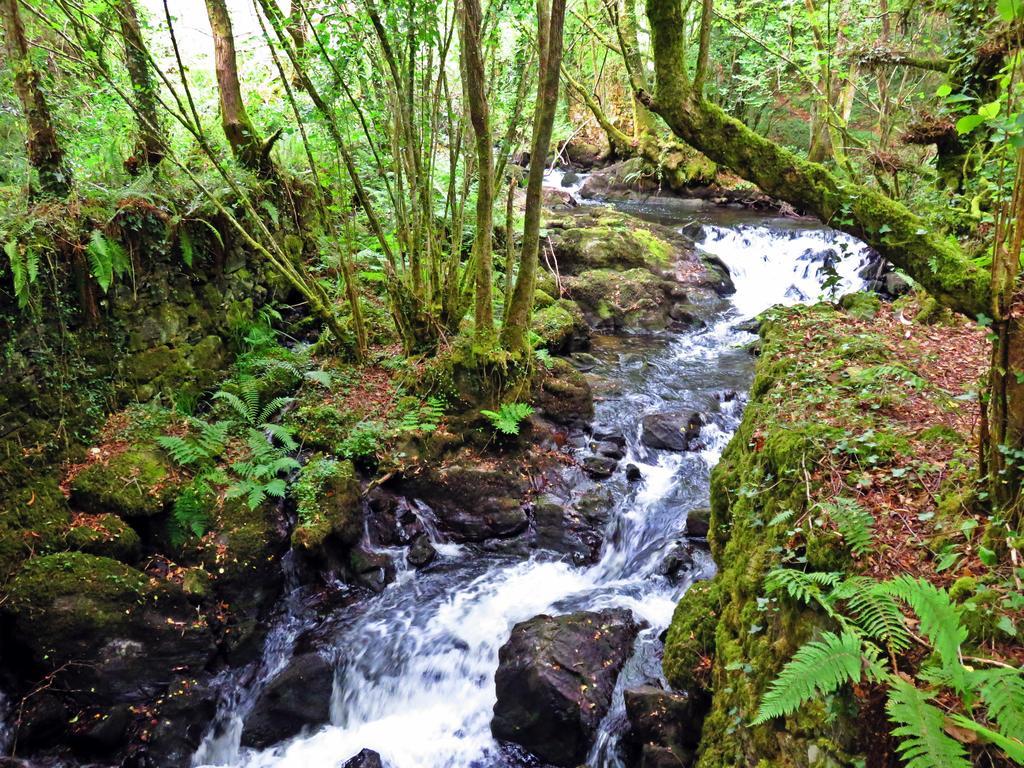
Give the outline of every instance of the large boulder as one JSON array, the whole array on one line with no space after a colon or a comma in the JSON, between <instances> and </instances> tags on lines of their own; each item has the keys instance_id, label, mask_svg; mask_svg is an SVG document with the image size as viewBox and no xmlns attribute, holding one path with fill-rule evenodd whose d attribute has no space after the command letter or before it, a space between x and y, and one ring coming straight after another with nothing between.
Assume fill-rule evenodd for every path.
<instances>
[{"instance_id":1,"label":"large boulder","mask_svg":"<svg viewBox=\"0 0 1024 768\"><path fill-rule=\"evenodd\" d=\"M555 354L567 354L576 350L585 349L589 346L589 328L581 310L575 302L565 299L560 299L534 313L531 328L540 338L540 346Z\"/></svg>"},{"instance_id":2,"label":"large boulder","mask_svg":"<svg viewBox=\"0 0 1024 768\"><path fill-rule=\"evenodd\" d=\"M35 669L45 672L59 670L60 687L76 700L99 707L145 700L159 693L176 673L199 673L215 653L214 639L180 586L172 582L158 580L114 560L74 551L29 559L8 586L8 599L2 608L11 618L13 639Z\"/></svg>"},{"instance_id":3,"label":"large boulder","mask_svg":"<svg viewBox=\"0 0 1024 768\"><path fill-rule=\"evenodd\" d=\"M352 463L315 455L303 467L293 491L296 502L297 523L291 535L292 548L306 561L322 570L336 570L339 552L344 552L360 540L363 533L363 517L359 483Z\"/></svg>"},{"instance_id":4,"label":"large boulder","mask_svg":"<svg viewBox=\"0 0 1024 768\"><path fill-rule=\"evenodd\" d=\"M592 745L600 722L608 710L618 674L632 653L634 641L640 628L627 609L612 609L599 612L580 612L556 617L542 615L516 625L509 640L499 651L499 666L495 676L497 696L491 727L496 739L517 743L550 764L572 768L584 761Z\"/></svg>"},{"instance_id":5,"label":"large boulder","mask_svg":"<svg viewBox=\"0 0 1024 768\"><path fill-rule=\"evenodd\" d=\"M534 403L540 413L554 423L570 427L584 427L594 415L593 392L585 376L564 359L555 358L534 380Z\"/></svg>"},{"instance_id":6,"label":"large boulder","mask_svg":"<svg viewBox=\"0 0 1024 768\"><path fill-rule=\"evenodd\" d=\"M623 738L629 764L643 768L659 766L683 768L692 764L694 752L699 742L704 713L700 702L695 703L687 695L665 690L652 684L624 690L624 701L629 728Z\"/></svg>"},{"instance_id":7,"label":"large boulder","mask_svg":"<svg viewBox=\"0 0 1024 768\"><path fill-rule=\"evenodd\" d=\"M241 737L241 745L262 749L299 734L303 729L317 727L329 722L334 673L329 663L317 653L307 653L295 658L269 682L260 694L245 720Z\"/></svg>"},{"instance_id":8,"label":"large boulder","mask_svg":"<svg viewBox=\"0 0 1024 768\"><path fill-rule=\"evenodd\" d=\"M176 678L163 695L156 701L145 744L145 753L151 766L168 766L187 765L199 747L216 713L216 695L214 691L189 678Z\"/></svg>"},{"instance_id":9,"label":"large boulder","mask_svg":"<svg viewBox=\"0 0 1024 768\"><path fill-rule=\"evenodd\" d=\"M527 528L528 519L524 504L527 487L525 480L516 472L467 463L455 463L438 469L428 468L405 483L407 494L423 501L432 509L440 527L456 542L478 542L515 536Z\"/></svg>"},{"instance_id":10,"label":"large boulder","mask_svg":"<svg viewBox=\"0 0 1024 768\"><path fill-rule=\"evenodd\" d=\"M78 473L71 481L71 500L73 505L87 512L100 513L109 512L131 518L143 518L160 514L175 497L181 486L181 479L169 459L156 447L136 445L112 457L98 459Z\"/></svg>"},{"instance_id":11,"label":"large boulder","mask_svg":"<svg viewBox=\"0 0 1024 768\"><path fill-rule=\"evenodd\" d=\"M699 414L690 412L663 412L646 415L642 420L641 440L646 446L657 449L680 451L692 450L704 421Z\"/></svg>"}]
</instances>

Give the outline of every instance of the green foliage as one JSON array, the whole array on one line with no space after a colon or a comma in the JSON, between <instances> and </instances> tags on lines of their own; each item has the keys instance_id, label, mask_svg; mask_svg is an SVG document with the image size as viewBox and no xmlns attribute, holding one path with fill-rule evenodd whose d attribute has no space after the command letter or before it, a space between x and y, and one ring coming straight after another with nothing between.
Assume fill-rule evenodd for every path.
<instances>
[{"instance_id":1,"label":"green foliage","mask_svg":"<svg viewBox=\"0 0 1024 768\"><path fill-rule=\"evenodd\" d=\"M12 275L14 293L20 309L24 309L30 304L31 288L38 276L39 260L39 254L34 248L22 246L15 240L11 240L4 245L4 249Z\"/></svg>"},{"instance_id":2,"label":"green foliage","mask_svg":"<svg viewBox=\"0 0 1024 768\"><path fill-rule=\"evenodd\" d=\"M839 497L832 502L821 502L818 507L830 517L836 525L840 533L852 552L858 556L863 556L873 551L874 520L871 514L865 510L854 500L847 497Z\"/></svg>"},{"instance_id":3,"label":"green foliage","mask_svg":"<svg viewBox=\"0 0 1024 768\"><path fill-rule=\"evenodd\" d=\"M378 421L363 421L356 424L338 448L338 453L345 458L356 460L365 460L375 456L387 433L385 425Z\"/></svg>"},{"instance_id":4,"label":"green foliage","mask_svg":"<svg viewBox=\"0 0 1024 768\"><path fill-rule=\"evenodd\" d=\"M944 668L956 670L960 668L959 649L967 637L967 630L963 627L959 609L952 603L947 592L923 579L905 575L884 583L884 589L894 596L908 603L920 619L920 629L937 652Z\"/></svg>"},{"instance_id":5,"label":"green foliage","mask_svg":"<svg viewBox=\"0 0 1024 768\"><path fill-rule=\"evenodd\" d=\"M910 647L911 639L905 623L905 618L897 602L885 588L873 579L861 576L851 576L838 585L831 596L835 601L845 601L846 610L850 613L857 627L871 638L883 642L891 654L900 653Z\"/></svg>"},{"instance_id":6,"label":"green foliage","mask_svg":"<svg viewBox=\"0 0 1024 768\"><path fill-rule=\"evenodd\" d=\"M897 749L908 768L969 768L971 764L967 759L966 752L960 743L944 733L945 713L930 702L930 697L908 681L893 677L886 708L890 718L897 726L891 732L900 739Z\"/></svg>"},{"instance_id":7,"label":"green foliage","mask_svg":"<svg viewBox=\"0 0 1024 768\"><path fill-rule=\"evenodd\" d=\"M859 680L862 675L862 656L865 650L858 635L848 631L838 635L825 631L820 639L809 642L799 649L792 659L788 662L762 699L758 714L752 724L756 725L795 711L805 702L820 695L832 693L845 683Z\"/></svg>"},{"instance_id":8,"label":"green foliage","mask_svg":"<svg viewBox=\"0 0 1024 768\"><path fill-rule=\"evenodd\" d=\"M232 423L228 421L219 421L212 423L196 418L189 418L188 423L192 432L189 436L167 435L155 437L157 444L166 451L179 465L186 466L209 464L222 455L226 447Z\"/></svg>"},{"instance_id":9,"label":"green foliage","mask_svg":"<svg viewBox=\"0 0 1024 768\"><path fill-rule=\"evenodd\" d=\"M535 412L533 407L524 403L502 403L497 411L484 409L479 412L488 419L495 430L504 435L515 436L519 434L521 423Z\"/></svg>"},{"instance_id":10,"label":"green foliage","mask_svg":"<svg viewBox=\"0 0 1024 768\"><path fill-rule=\"evenodd\" d=\"M226 498L245 498L250 508L255 509L269 497L283 498L287 490L287 482L281 475L296 470L300 467L299 462L287 454L264 435L259 429L249 429L246 443L249 450L249 458L231 463L231 469L235 476L227 487Z\"/></svg>"},{"instance_id":11,"label":"green foliage","mask_svg":"<svg viewBox=\"0 0 1024 768\"><path fill-rule=\"evenodd\" d=\"M415 432L430 433L436 431L444 416L445 408L444 402L440 397L432 396L425 401L415 404L411 407L404 410L397 426L398 432Z\"/></svg>"},{"instance_id":12,"label":"green foliage","mask_svg":"<svg viewBox=\"0 0 1024 768\"><path fill-rule=\"evenodd\" d=\"M207 531L210 524L210 513L215 497L215 493L206 480L201 475L183 489L174 504L170 529L171 542L173 546L180 547L191 537L202 537Z\"/></svg>"},{"instance_id":13,"label":"green foliage","mask_svg":"<svg viewBox=\"0 0 1024 768\"><path fill-rule=\"evenodd\" d=\"M108 290L115 277L120 277L131 268L131 261L125 249L117 242L109 238L99 229L94 229L90 236L90 241L86 249L93 277L105 294Z\"/></svg>"}]
</instances>

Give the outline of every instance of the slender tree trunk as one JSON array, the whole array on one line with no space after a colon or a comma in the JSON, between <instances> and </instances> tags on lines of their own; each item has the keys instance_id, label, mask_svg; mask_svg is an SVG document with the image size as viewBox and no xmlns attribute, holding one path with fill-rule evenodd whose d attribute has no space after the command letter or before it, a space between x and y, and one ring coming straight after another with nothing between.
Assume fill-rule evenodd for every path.
<instances>
[{"instance_id":1,"label":"slender tree trunk","mask_svg":"<svg viewBox=\"0 0 1024 768\"><path fill-rule=\"evenodd\" d=\"M38 174L39 190L44 195L62 197L67 196L72 184L72 175L56 133L48 105L42 91L40 74L33 68L30 58L30 49L20 14L18 0L0 0L0 21L4 34L5 57L14 75L14 85L25 116L27 131L26 145L30 164ZM34 187L30 183L30 193L35 193Z\"/></svg>"},{"instance_id":2,"label":"slender tree trunk","mask_svg":"<svg viewBox=\"0 0 1024 768\"><path fill-rule=\"evenodd\" d=\"M481 32L482 14L479 0L462 0L460 12L463 65L471 124L474 130L478 185L476 208L476 228L473 261L475 265L475 334L480 343L492 343L494 334L492 283L493 277L493 228L494 178L493 143L482 48Z\"/></svg>"},{"instance_id":3,"label":"slender tree trunk","mask_svg":"<svg viewBox=\"0 0 1024 768\"><path fill-rule=\"evenodd\" d=\"M563 46L563 34L566 0L538 0L538 36L540 53L540 67L538 93L535 109L527 190L523 239L519 270L501 338L503 346L516 356L524 358L529 355L528 333L534 298L536 272L538 263L542 198L543 175L550 146L559 91L559 84Z\"/></svg>"},{"instance_id":4,"label":"slender tree trunk","mask_svg":"<svg viewBox=\"0 0 1024 768\"><path fill-rule=\"evenodd\" d=\"M165 145L161 136L156 87L134 0L118 0L116 7L123 39L125 65L129 75L135 100L139 137L136 158L146 165L152 167L158 165L165 155Z\"/></svg>"},{"instance_id":5,"label":"slender tree trunk","mask_svg":"<svg viewBox=\"0 0 1024 768\"><path fill-rule=\"evenodd\" d=\"M261 140L247 113L241 91L232 26L225 0L205 0L214 41L215 65L220 102L222 127L232 151L239 164L263 178L275 178L276 174L270 155L270 143L266 144Z\"/></svg>"}]
</instances>

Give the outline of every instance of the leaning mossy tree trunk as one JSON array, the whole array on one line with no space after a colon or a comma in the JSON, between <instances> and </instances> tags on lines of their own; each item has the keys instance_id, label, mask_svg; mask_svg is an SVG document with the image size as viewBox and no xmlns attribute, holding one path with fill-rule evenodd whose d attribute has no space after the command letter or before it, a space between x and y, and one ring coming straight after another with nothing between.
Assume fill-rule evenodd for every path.
<instances>
[{"instance_id":1,"label":"leaning mossy tree trunk","mask_svg":"<svg viewBox=\"0 0 1024 768\"><path fill-rule=\"evenodd\" d=\"M166 150L160 132L156 85L134 0L118 0L115 9L118 16L124 47L124 61L134 94L139 136L135 155L136 161L154 168L163 158Z\"/></svg>"},{"instance_id":2,"label":"leaning mossy tree trunk","mask_svg":"<svg viewBox=\"0 0 1024 768\"><path fill-rule=\"evenodd\" d=\"M952 237L936 231L905 206L868 187L844 179L818 164L809 162L745 126L708 101L690 78L687 66L682 0L647 0L655 62L656 86L654 94L638 94L669 126L679 138L771 195L814 214L823 222L863 240L904 271L944 305L974 319L994 313L996 339L990 377L989 432L982 450L990 483L993 511L1004 514L1012 526L1020 524L1024 478L1024 313L1019 272L1020 234L1008 235L1006 243L997 243L996 267L992 272L973 261ZM1011 217L1021 221L1024 203L1018 194ZM998 268L1000 248L1008 249L1004 268Z\"/></svg>"},{"instance_id":3,"label":"leaning mossy tree trunk","mask_svg":"<svg viewBox=\"0 0 1024 768\"><path fill-rule=\"evenodd\" d=\"M234 155L239 164L266 180L276 178L276 172L270 156L273 140L262 141L247 112L242 95L238 72L237 59L231 20L224 0L206 0L206 6L213 36L215 56L215 66L220 104L222 128Z\"/></svg>"},{"instance_id":4,"label":"leaning mossy tree trunk","mask_svg":"<svg viewBox=\"0 0 1024 768\"><path fill-rule=\"evenodd\" d=\"M528 333L534 300L535 282L539 256L543 177L552 136L555 113L557 107L563 47L563 35L566 0L538 0L537 5L540 59L538 89L535 110L527 188L524 227L518 273L501 336L502 346L517 358L528 359L530 348Z\"/></svg>"},{"instance_id":5,"label":"leaning mossy tree trunk","mask_svg":"<svg viewBox=\"0 0 1024 768\"><path fill-rule=\"evenodd\" d=\"M29 162L38 175L38 191L47 196L62 197L67 196L72 184L72 175L56 133L47 102L42 91L40 74L32 65L29 45L19 9L19 0L0 0L0 26L3 30L5 58L14 76L14 85L26 120L27 136L26 140ZM37 191L30 183L30 193Z\"/></svg>"}]
</instances>

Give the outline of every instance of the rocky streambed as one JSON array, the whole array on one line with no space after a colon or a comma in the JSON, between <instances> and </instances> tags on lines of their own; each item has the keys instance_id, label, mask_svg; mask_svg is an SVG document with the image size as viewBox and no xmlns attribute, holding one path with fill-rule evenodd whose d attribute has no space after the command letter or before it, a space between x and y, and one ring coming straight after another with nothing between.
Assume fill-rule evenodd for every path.
<instances>
[{"instance_id":1,"label":"rocky streambed","mask_svg":"<svg viewBox=\"0 0 1024 768\"><path fill-rule=\"evenodd\" d=\"M704 702L670 690L660 668L662 639L680 595L714 570L705 544L710 471L738 423L752 373L750 318L771 304L813 300L838 263L840 284L854 286L861 247L826 229L680 203L640 203L625 213L604 208L570 209L552 216L534 331L554 357L533 394L539 412L520 440L502 444L470 434L383 479L333 472L318 497L320 517L297 523L288 508L239 511L211 537L197 565L160 582L137 571L139 552L65 552L30 560L14 578L6 622L20 658L56 668L62 686L34 692L22 709L19 752L102 764L224 766L390 765L398 768L456 766L686 765L698 742ZM91 469L71 481L71 502L129 523L124 536L152 546L152 527L174 495L174 476L149 447L130 460L147 471L113 493Z\"/></svg>"}]
</instances>

